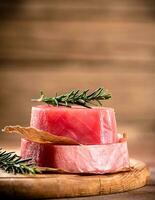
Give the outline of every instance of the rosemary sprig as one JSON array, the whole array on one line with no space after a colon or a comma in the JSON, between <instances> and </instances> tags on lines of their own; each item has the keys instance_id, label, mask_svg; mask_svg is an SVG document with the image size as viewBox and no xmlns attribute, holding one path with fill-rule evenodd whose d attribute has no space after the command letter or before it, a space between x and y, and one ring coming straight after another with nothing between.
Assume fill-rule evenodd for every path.
<instances>
[{"instance_id":1,"label":"rosemary sprig","mask_svg":"<svg viewBox=\"0 0 155 200\"><path fill-rule=\"evenodd\" d=\"M33 174L40 173L40 169L39 171L34 165L34 163L30 162L31 160L31 158L23 159L19 156L17 155L13 152L7 152L2 150L2 148L0 148L0 168L4 170L9 173L14 173L14 174L18 173L23 174Z\"/></svg>"},{"instance_id":2,"label":"rosemary sprig","mask_svg":"<svg viewBox=\"0 0 155 200\"><path fill-rule=\"evenodd\" d=\"M56 106L64 106L71 107L72 104L80 105L88 108L92 108L87 104L93 104L94 101L98 103L100 105L102 105L101 100L106 100L111 98L111 94L107 92L104 88L99 88L94 91L95 92L89 93L89 89L82 91L78 90L74 90L68 93L58 96L57 95L54 97L49 97L45 96L43 92L41 90L41 97L38 99L32 99L32 101L40 102L44 102L51 105Z\"/></svg>"}]
</instances>

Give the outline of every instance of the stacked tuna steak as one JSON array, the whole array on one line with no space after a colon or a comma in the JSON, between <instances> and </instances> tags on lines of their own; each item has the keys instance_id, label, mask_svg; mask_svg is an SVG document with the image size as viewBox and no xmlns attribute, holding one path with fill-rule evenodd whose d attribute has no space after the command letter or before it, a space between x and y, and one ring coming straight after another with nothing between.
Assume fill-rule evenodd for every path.
<instances>
[{"instance_id":1,"label":"stacked tuna steak","mask_svg":"<svg viewBox=\"0 0 155 200\"><path fill-rule=\"evenodd\" d=\"M32 107L31 122L31 126L38 129L43 130L56 135L69 137L75 140L82 145L53 145L49 143L45 144L41 144L22 139L21 144L21 155L23 158L32 157L35 162L40 166L46 167L59 168L72 173L90 173L101 174L114 172L126 170L129 166L129 159L128 154L127 143L126 139L122 138L118 138L117 131L115 116L115 112L112 108L98 107L93 107L92 109L80 107L74 107L70 108L66 107L57 107L46 105L40 105L42 106Z\"/></svg>"}]
</instances>

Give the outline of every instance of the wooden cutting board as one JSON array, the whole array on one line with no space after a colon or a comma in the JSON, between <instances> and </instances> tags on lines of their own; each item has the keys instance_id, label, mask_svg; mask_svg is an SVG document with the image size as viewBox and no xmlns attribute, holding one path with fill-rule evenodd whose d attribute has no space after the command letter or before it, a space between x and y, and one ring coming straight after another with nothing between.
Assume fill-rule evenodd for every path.
<instances>
[{"instance_id":1,"label":"wooden cutting board","mask_svg":"<svg viewBox=\"0 0 155 200\"><path fill-rule=\"evenodd\" d=\"M72 197L82 196L99 195L110 194L114 193L127 191L142 187L146 184L150 174L148 169L143 162L131 159L130 161L132 168L129 172L121 172L113 174L99 175L84 175L62 174L53 174L31 175L14 175L5 173L1 171L0 174L0 194L4 196L10 197L21 198L31 198L35 199L46 198Z\"/></svg>"}]
</instances>

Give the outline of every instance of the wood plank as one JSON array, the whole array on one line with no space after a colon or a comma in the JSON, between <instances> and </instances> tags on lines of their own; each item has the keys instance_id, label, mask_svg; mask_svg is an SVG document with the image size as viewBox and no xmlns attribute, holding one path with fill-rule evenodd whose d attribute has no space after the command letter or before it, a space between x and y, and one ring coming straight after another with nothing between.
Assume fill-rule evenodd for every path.
<instances>
[{"instance_id":1,"label":"wood plank","mask_svg":"<svg viewBox=\"0 0 155 200\"><path fill-rule=\"evenodd\" d=\"M22 60L16 59L9 61L8 59L2 60L1 58L0 69L0 73L4 73L11 70L18 70L22 69L23 71L36 70L41 70L42 68L48 71L54 70L55 71L64 71L69 69L78 71L89 72L93 73L97 71L97 72L102 73L108 73L113 72L111 73L116 73L120 72L120 74L128 73L131 74L144 74L148 75L154 73L155 71L154 63L150 61L141 61L133 60L135 61L127 60L107 60L109 59L101 60L91 60L91 58L90 58L86 60L82 60L62 59L57 59L43 60L40 58L36 59L38 60Z\"/></svg>"},{"instance_id":2,"label":"wood plank","mask_svg":"<svg viewBox=\"0 0 155 200\"><path fill-rule=\"evenodd\" d=\"M144 60L142 61L154 60L153 54L155 46L155 41L154 36L155 30L153 24L123 24L105 24L104 26L100 23L94 24L96 23L51 23L51 27L48 22L40 23L17 23L17 22L3 28L0 34L1 41L0 58L4 60L8 59L12 60L16 59L29 60L41 58L44 60L55 59L75 59L81 60L85 59L98 60Z\"/></svg>"},{"instance_id":3,"label":"wood plank","mask_svg":"<svg viewBox=\"0 0 155 200\"><path fill-rule=\"evenodd\" d=\"M145 7L146 9L149 8L151 9L155 3L154 4L154 0L148 0L146 4L146 1L144 0L122 0L116 0L118 1L112 0L81 0L75 1L69 0L65 0L65 2L64 4L64 0L59 0L55 1L47 0L41 1L43 0L27 0L26 2L24 1L19 2L15 3L15 2L12 4L17 4L17 6L25 6L32 7L36 6L40 7L45 6L56 7L60 8L59 7L67 8L65 7L74 8L76 7L81 8L100 8L101 6L110 7L114 7L112 6L119 7L125 7L125 6L134 8L135 7L141 9L139 8ZM11 1L1 1L0 4L0 6L13 6L11 3Z\"/></svg>"},{"instance_id":4,"label":"wood plank","mask_svg":"<svg viewBox=\"0 0 155 200\"><path fill-rule=\"evenodd\" d=\"M29 40L33 40L35 42L41 40L50 42L52 39L57 41L60 40L72 41L75 40L75 42L81 41L90 42L105 42L106 45L109 42L118 42L125 43L153 45L155 44L155 40L154 36L155 32L155 28L154 23L126 23L122 22L120 23L116 23L110 22L112 23L104 22L106 23L98 22L58 22L44 21L36 22L30 21L20 22L15 21L9 22L4 24L4 27L1 23L0 30L0 40L3 45L3 40L7 39L14 40L18 40L16 39L22 40L29 43Z\"/></svg>"},{"instance_id":5,"label":"wood plank","mask_svg":"<svg viewBox=\"0 0 155 200\"><path fill-rule=\"evenodd\" d=\"M75 42L68 42L68 44L64 45L63 46L62 41L59 42L51 41L51 46L48 41L43 44L45 45L32 43L30 42L24 45L19 43L21 42L16 43L16 40L13 44L9 43L4 46L4 47L0 49L0 59L5 60L11 61L12 60L37 60L38 58L44 60L51 60L55 59L57 60L61 59L72 60L102 60L100 61L109 60L128 60L135 61L133 60L144 61L150 61L154 62L155 58L154 58L151 53L155 51L155 45L154 47L142 45L134 45L108 44L108 49L104 48L104 44L99 44L103 46L100 46L96 44L89 44L84 42L80 42L76 45L75 46Z\"/></svg>"},{"instance_id":6,"label":"wood plank","mask_svg":"<svg viewBox=\"0 0 155 200\"><path fill-rule=\"evenodd\" d=\"M12 4L7 2L3 2L0 4L1 20L46 20L66 21L86 20L84 21L92 20L99 21L110 20L119 21L123 19L125 21L153 21L152 16L155 10L155 7L153 1L149 1L147 4L143 1L122 1L124 2L118 1L117 4L114 0L108 1L103 1L99 0L95 1L77 1L79 2L71 1L65 1L65 5L63 0L56 2L47 1L41 2L35 1L31 1L16 3ZM15 13L11 16L8 14L11 9Z\"/></svg>"}]
</instances>

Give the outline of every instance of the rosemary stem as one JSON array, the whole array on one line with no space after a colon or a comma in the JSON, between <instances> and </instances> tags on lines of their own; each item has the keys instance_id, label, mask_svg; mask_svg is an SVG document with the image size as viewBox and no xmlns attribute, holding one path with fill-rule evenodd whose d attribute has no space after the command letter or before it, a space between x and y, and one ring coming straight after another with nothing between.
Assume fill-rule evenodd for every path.
<instances>
[{"instance_id":1,"label":"rosemary stem","mask_svg":"<svg viewBox=\"0 0 155 200\"><path fill-rule=\"evenodd\" d=\"M74 90L68 93L53 97L49 97L45 96L43 92L41 90L41 95L39 99L32 99L33 102L42 102L55 106L62 106L71 107L71 105L79 105L87 108L91 108L90 104L93 104L94 101L99 105L101 106L102 105L101 101L106 100L111 98L111 94L106 90L103 88L99 88L97 89L91 93L89 93L89 89L82 91L78 90Z\"/></svg>"}]
</instances>

